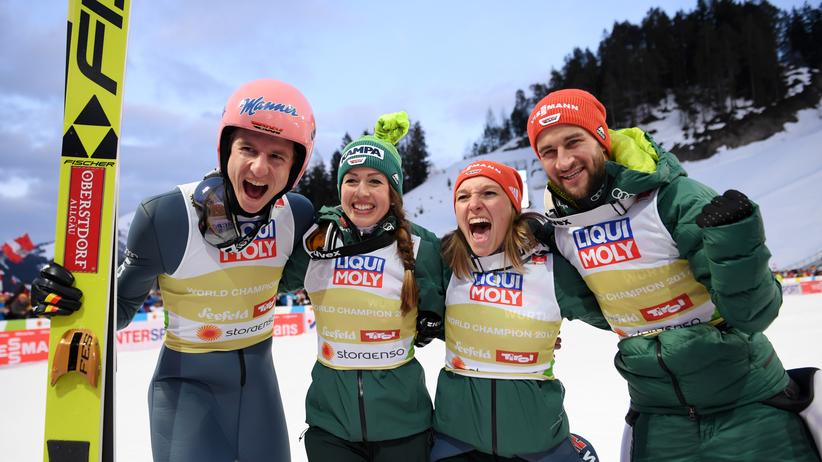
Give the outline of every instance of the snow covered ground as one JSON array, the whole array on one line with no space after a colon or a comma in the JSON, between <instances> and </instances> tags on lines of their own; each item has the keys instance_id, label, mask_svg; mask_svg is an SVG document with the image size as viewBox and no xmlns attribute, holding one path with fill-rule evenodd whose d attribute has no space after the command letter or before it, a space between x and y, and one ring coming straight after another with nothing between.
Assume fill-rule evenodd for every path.
<instances>
[{"instance_id":1,"label":"snow covered ground","mask_svg":"<svg viewBox=\"0 0 822 462\"><path fill-rule=\"evenodd\" d=\"M612 359L615 349L616 335L598 330L578 322L565 322L562 329L563 348L558 351L555 372L567 388L565 406L570 418L572 431L582 434L591 441L604 462L618 460L619 443L628 402L626 385L613 368ZM0 416L0 460L12 462L42 461L42 438L47 364L42 362L0 370L0 389L3 395ZM118 354L117 391L116 449L118 462L143 462L151 460L146 394L159 349L146 351L122 352ZM767 332L786 368L809 366L822 367L822 351L818 346L822 331L822 294L786 296L780 315ZM304 399L310 380L310 372L316 353L315 335L310 333L300 336L275 338L273 351L288 423L292 457L294 461L306 461L303 444L297 439L304 429ZM433 396L437 374L444 360L444 345L437 341L418 352L417 357L425 368L428 386Z\"/></svg>"}]
</instances>

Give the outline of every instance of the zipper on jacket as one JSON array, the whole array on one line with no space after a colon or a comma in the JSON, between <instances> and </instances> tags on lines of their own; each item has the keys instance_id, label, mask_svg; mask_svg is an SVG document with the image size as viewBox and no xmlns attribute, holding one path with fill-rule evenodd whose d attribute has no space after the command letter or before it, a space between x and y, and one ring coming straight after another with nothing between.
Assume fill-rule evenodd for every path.
<instances>
[{"instance_id":1,"label":"zipper on jacket","mask_svg":"<svg viewBox=\"0 0 822 462\"><path fill-rule=\"evenodd\" d=\"M361 430L363 442L368 442L367 433L366 420L364 400L364 393L362 375L362 370L357 370L358 392L359 408L361 424Z\"/></svg>"},{"instance_id":2,"label":"zipper on jacket","mask_svg":"<svg viewBox=\"0 0 822 462\"><path fill-rule=\"evenodd\" d=\"M496 410L497 406L496 399L496 379L491 379L491 421L492 443L492 453L495 457L497 454L497 439Z\"/></svg>"},{"instance_id":3,"label":"zipper on jacket","mask_svg":"<svg viewBox=\"0 0 822 462\"><path fill-rule=\"evenodd\" d=\"M695 407L687 403L683 393L675 376L665 363L662 357L661 344L658 337L656 337L656 354L658 362L663 370L666 372L671 379L675 394L682 405L687 408L689 419L693 421L698 417Z\"/></svg>"},{"instance_id":4,"label":"zipper on jacket","mask_svg":"<svg viewBox=\"0 0 822 462\"><path fill-rule=\"evenodd\" d=\"M238 350L238 352L240 371L240 383L241 387L244 387L246 380L246 367L244 359L244 351L241 349Z\"/></svg>"}]
</instances>

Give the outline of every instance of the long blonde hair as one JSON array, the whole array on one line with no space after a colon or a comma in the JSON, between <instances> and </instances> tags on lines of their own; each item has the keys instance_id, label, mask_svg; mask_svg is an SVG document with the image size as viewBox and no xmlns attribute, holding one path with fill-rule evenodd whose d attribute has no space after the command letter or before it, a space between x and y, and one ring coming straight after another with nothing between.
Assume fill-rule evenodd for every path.
<instances>
[{"instance_id":1,"label":"long blonde hair","mask_svg":"<svg viewBox=\"0 0 822 462\"><path fill-rule=\"evenodd\" d=\"M417 310L417 302L419 293L414 272L416 263L411 235L411 223L406 219L402 198L393 188L389 188L390 206L389 210L397 220L398 228L396 232L396 238L398 254L401 258L405 269L403 277L403 282L401 292L401 313L404 316L410 312Z\"/></svg>"},{"instance_id":2,"label":"long blonde hair","mask_svg":"<svg viewBox=\"0 0 822 462\"><path fill-rule=\"evenodd\" d=\"M531 212L518 214L514 211L511 216L505 236L501 245L506 260L517 272L521 272L525 269L520 255L530 251L538 245L537 241L527 223L527 219L539 217L536 213ZM442 239L442 253L445 261L450 267L455 275L462 279L470 278L472 265L471 260L472 250L461 230L457 228Z\"/></svg>"}]
</instances>

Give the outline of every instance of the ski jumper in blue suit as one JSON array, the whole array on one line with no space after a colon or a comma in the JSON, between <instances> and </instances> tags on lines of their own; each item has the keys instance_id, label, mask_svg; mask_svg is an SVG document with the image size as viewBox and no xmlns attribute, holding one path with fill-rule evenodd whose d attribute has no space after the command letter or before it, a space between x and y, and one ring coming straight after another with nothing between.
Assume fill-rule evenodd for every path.
<instances>
[{"instance_id":1,"label":"ski jumper in blue suit","mask_svg":"<svg viewBox=\"0 0 822 462\"><path fill-rule=\"evenodd\" d=\"M152 450L154 461L289 461L290 453L284 414L271 352L273 317L277 291L302 287L302 280L294 275L303 275L308 259L290 255L311 222L314 207L302 196L289 192L275 204L273 218L260 228L254 241L240 252L227 252L207 244L198 230L196 214L189 199L196 182L144 201L138 208L130 228L125 260L118 271L117 328L125 327L139 309L156 281L160 284L166 312L166 336L148 394ZM247 218L241 227L245 232L265 217Z\"/></svg>"}]
</instances>

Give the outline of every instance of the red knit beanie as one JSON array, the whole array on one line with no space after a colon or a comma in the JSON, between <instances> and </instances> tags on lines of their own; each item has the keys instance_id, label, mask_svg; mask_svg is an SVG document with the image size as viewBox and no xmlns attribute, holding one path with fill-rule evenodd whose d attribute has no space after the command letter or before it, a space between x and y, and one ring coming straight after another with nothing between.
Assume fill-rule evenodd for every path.
<instances>
[{"instance_id":1,"label":"red knit beanie","mask_svg":"<svg viewBox=\"0 0 822 462\"><path fill-rule=\"evenodd\" d=\"M537 151L536 143L539 135L544 129L558 125L572 125L581 127L590 133L605 149L609 156L611 151L611 140L606 121L606 109L599 100L587 91L576 89L563 89L548 94L537 104L531 113L527 125L527 131L530 143L535 152Z\"/></svg>"},{"instance_id":2,"label":"red knit beanie","mask_svg":"<svg viewBox=\"0 0 822 462\"><path fill-rule=\"evenodd\" d=\"M497 162L485 160L480 160L472 163L465 167L459 174L454 185L454 203L456 203L456 194L459 187L462 182L468 179L481 176L486 177L499 184L515 208L517 213L521 212L521 205L523 193L523 185L522 180L518 172L511 167Z\"/></svg>"}]
</instances>

